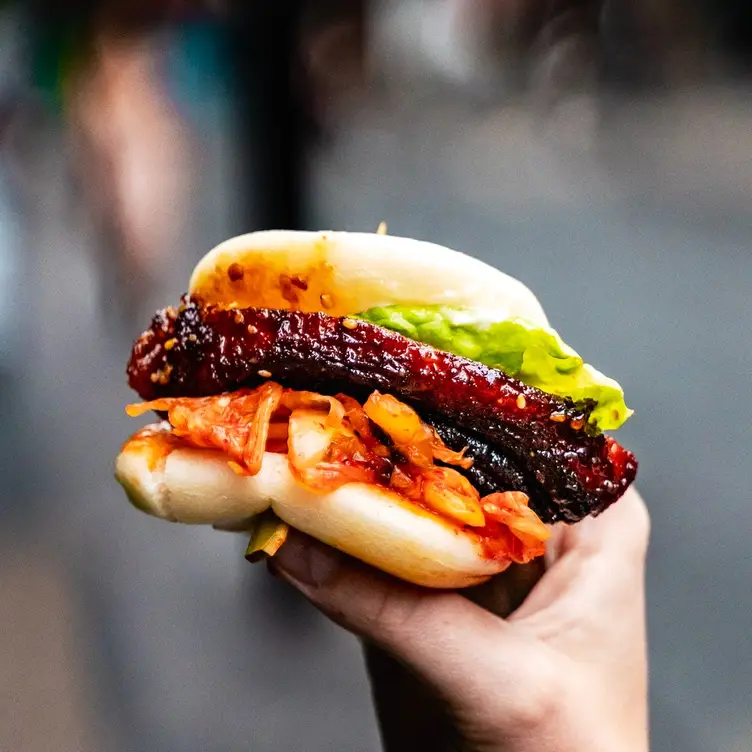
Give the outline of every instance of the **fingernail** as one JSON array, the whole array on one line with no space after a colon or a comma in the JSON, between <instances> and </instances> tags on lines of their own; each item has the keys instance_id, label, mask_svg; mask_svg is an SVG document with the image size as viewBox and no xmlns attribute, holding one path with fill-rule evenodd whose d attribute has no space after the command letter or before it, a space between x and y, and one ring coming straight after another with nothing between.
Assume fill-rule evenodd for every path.
<instances>
[{"instance_id":1,"label":"fingernail","mask_svg":"<svg viewBox=\"0 0 752 752\"><path fill-rule=\"evenodd\" d=\"M339 552L320 543L306 539L289 538L274 557L275 567L283 574L305 586L318 588L331 581L339 568L340 558Z\"/></svg>"}]
</instances>

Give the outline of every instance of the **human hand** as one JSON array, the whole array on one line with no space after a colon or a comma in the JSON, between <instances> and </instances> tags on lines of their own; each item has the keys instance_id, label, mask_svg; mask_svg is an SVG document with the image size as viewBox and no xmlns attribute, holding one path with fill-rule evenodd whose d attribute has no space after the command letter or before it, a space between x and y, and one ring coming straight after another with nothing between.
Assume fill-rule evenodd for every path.
<instances>
[{"instance_id":1,"label":"human hand","mask_svg":"<svg viewBox=\"0 0 752 752\"><path fill-rule=\"evenodd\" d=\"M419 682L370 652L375 694L386 689L407 708L381 715L383 719L407 718L403 728L383 728L387 749L457 749L490 752L567 752L637 752L648 749L644 571L650 519L638 493L632 490L602 516L570 526L556 526L546 554L546 571L519 606L505 619L494 614L508 612L524 569L503 574L484 586L460 593L424 590L393 579L303 536L293 534L269 565L334 621L396 659L410 671ZM440 707L447 723L425 718ZM418 727L434 738L416 741ZM473 596L491 611L463 596ZM406 727L412 717L416 723L412 729Z\"/></svg>"}]
</instances>

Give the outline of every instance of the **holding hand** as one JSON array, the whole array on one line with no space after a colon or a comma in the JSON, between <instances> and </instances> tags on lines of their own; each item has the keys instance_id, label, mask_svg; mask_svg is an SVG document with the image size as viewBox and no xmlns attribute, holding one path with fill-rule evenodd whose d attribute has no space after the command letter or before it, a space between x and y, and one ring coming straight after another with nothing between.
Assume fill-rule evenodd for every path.
<instances>
[{"instance_id":1,"label":"holding hand","mask_svg":"<svg viewBox=\"0 0 752 752\"><path fill-rule=\"evenodd\" d=\"M647 676L644 589L644 567L650 524L644 502L633 490L597 519L586 519L574 526L557 526L548 547L545 573L517 609L505 619L495 615L508 613L527 574L523 568L506 572L486 585L462 592L473 596L477 603L456 592L425 590L394 580L302 535L292 536L269 565L340 625L389 654L410 670L402 674L400 666L372 650L370 666L387 749L453 749L516 752L590 752L637 752L647 749Z\"/></svg>"}]
</instances>

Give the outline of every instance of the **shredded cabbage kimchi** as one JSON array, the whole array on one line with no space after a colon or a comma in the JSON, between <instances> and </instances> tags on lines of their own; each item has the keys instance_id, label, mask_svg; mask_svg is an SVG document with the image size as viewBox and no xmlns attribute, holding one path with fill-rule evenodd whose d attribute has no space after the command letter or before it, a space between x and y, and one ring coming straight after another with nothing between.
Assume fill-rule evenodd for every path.
<instances>
[{"instance_id":1,"label":"shredded cabbage kimchi","mask_svg":"<svg viewBox=\"0 0 752 752\"><path fill-rule=\"evenodd\" d=\"M467 469L473 463L464 453L452 451L412 408L392 396L373 392L363 405L343 393L333 397L311 392L286 389L272 381L254 389L245 389L203 398L165 398L126 407L128 414L135 417L151 410L167 413L173 439L190 446L218 450L227 455L229 465L237 474L254 475L260 471L264 452L286 454L294 476L314 491L327 492L353 482L382 486L462 528L470 528L481 537L487 557L525 563L543 554L550 532L528 505L528 495L518 491L495 492L483 498L458 468Z\"/></svg>"}]
</instances>

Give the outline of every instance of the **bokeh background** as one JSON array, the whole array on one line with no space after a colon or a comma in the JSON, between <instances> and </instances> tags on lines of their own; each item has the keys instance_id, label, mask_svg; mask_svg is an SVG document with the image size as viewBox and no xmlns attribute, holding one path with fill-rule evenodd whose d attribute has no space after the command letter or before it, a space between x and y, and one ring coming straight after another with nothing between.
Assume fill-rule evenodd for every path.
<instances>
[{"instance_id":1,"label":"bokeh background","mask_svg":"<svg viewBox=\"0 0 752 752\"><path fill-rule=\"evenodd\" d=\"M3 752L377 750L379 745L358 646L283 586L244 561L242 538L155 522L131 510L112 478L112 458L133 427L122 410L131 395L123 374L129 346L156 308L177 300L198 257L230 234L271 227L373 230L385 219L390 230L466 250L522 279L536 291L561 334L595 365L619 378L636 413L620 437L641 459L640 485L652 511L654 529L648 575L653 749L659 752L742 752L752 749L751 438L752 415L752 197L752 14L748 2L680 0L373 0L369 2L146 2L39 0L0 3L0 747Z\"/></svg>"}]
</instances>

